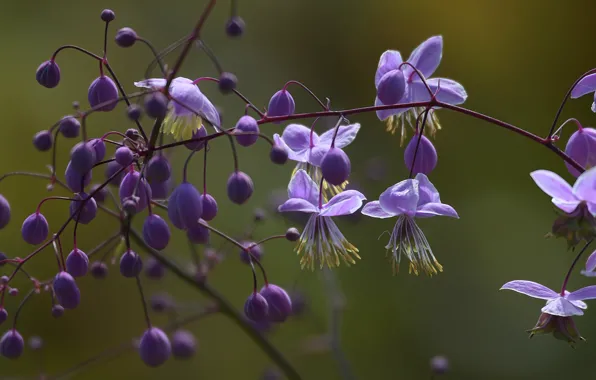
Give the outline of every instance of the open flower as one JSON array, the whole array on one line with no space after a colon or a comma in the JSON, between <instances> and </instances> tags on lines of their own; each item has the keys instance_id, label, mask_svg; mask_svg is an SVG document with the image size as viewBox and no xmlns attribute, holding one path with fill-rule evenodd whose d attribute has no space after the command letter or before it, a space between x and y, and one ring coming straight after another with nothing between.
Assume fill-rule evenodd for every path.
<instances>
[{"instance_id":1,"label":"open flower","mask_svg":"<svg viewBox=\"0 0 596 380\"><path fill-rule=\"evenodd\" d=\"M579 334L571 317L583 315L587 306L584 300L592 299L596 299L596 285L588 286L572 292L565 291L561 294L550 289L545 286L532 281L520 280L508 282L501 287L501 290L512 290L530 297L546 300L546 304L541 310L542 314L539 319L537 325L533 329L529 330L531 336L537 333L553 333L557 338L566 340L571 343L575 343L576 339L583 339Z\"/></svg>"},{"instance_id":2,"label":"open flower","mask_svg":"<svg viewBox=\"0 0 596 380\"><path fill-rule=\"evenodd\" d=\"M391 234L390 240L386 247L389 255L390 252L394 271L398 271L402 254L410 260L409 272L418 275L421 270L430 276L442 271L442 267L436 259L429 244L422 231L417 225L414 218L424 218L436 216L446 216L460 218L452 206L441 203L440 196L437 190L425 175L420 172L415 178L402 181L390 187L380 195L379 200L367 203L363 209L362 214L376 218L383 218L398 217L397 221Z\"/></svg>"},{"instance_id":3,"label":"open flower","mask_svg":"<svg viewBox=\"0 0 596 380\"><path fill-rule=\"evenodd\" d=\"M273 136L275 143L285 148L288 153L288 158L298 162L293 174L294 176L299 169L305 170L315 183L319 183L322 179L322 175L320 167L324 155L330 149L335 131L335 127L325 132L320 136L310 128L299 124L290 124L284 130L281 136L278 133ZM355 138L360 128L360 124L357 123L353 124L340 126L335 141L335 147L339 148L343 148L351 143ZM325 181L323 184L323 195L325 200L341 192L347 184L346 182L338 186L333 186Z\"/></svg>"},{"instance_id":4,"label":"open flower","mask_svg":"<svg viewBox=\"0 0 596 380\"><path fill-rule=\"evenodd\" d=\"M219 114L214 106L204 94L203 95L198 86L190 79L182 77L177 77L172 82L169 89L169 94L171 100L168 113L162 125L162 133L172 134L176 140L185 140L193 138L193 133L201 128L203 119L209 122L217 131L221 125ZM133 83L138 87L154 89L162 89L167 83L167 79L157 78L152 78Z\"/></svg>"},{"instance_id":5,"label":"open flower","mask_svg":"<svg viewBox=\"0 0 596 380\"><path fill-rule=\"evenodd\" d=\"M596 74L590 74L581 79L573 89L571 93L571 98L578 98L587 94L594 94L594 102L592 103L591 110L596 113Z\"/></svg>"},{"instance_id":6,"label":"open flower","mask_svg":"<svg viewBox=\"0 0 596 380\"><path fill-rule=\"evenodd\" d=\"M443 41L442 36L433 36L422 43L412 52L407 62L415 67L425 78L428 85L439 101L455 105L465 102L467 94L462 85L450 79L444 78L430 78L439 65L442 57ZM406 82L405 92L401 99L398 103L404 103L428 101L431 97L423 81L415 71L407 64L402 65L403 61L399 51L389 50L381 55L375 77L375 87L379 90L379 84L385 75L390 75L395 70L401 70ZM394 134L397 129L401 129L401 139L402 145L406 135L406 122L414 128L413 123L424 108L402 108L398 109L376 111L379 120L387 120L387 130ZM425 129L432 136L440 126L435 113L431 111ZM375 100L375 105L384 105L378 96Z\"/></svg>"},{"instance_id":7,"label":"open flower","mask_svg":"<svg viewBox=\"0 0 596 380\"><path fill-rule=\"evenodd\" d=\"M311 215L302 233L296 250L298 254L302 256L300 262L302 268L307 267L314 271L315 262L322 268L326 265L330 268L339 266L341 260L348 265L356 263L355 258L359 258L358 249L347 241L333 221L332 217L352 214L360 208L365 197L362 193L354 190L344 191L330 199L328 203L322 204L322 198L319 192L319 187L308 175L305 170L299 169L292 178L288 187L288 195L289 199L277 208L281 212L297 212L310 213Z\"/></svg>"}]
</instances>

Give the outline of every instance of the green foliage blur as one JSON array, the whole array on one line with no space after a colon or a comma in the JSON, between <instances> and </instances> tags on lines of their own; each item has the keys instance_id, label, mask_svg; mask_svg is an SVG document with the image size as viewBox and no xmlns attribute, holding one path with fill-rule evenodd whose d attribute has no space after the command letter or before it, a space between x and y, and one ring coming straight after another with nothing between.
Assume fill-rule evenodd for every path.
<instances>
[{"instance_id":1,"label":"green foliage blur","mask_svg":"<svg viewBox=\"0 0 596 380\"><path fill-rule=\"evenodd\" d=\"M383 250L393 221L350 218L338 222L345 235L360 249L362 260L355 266L335 270L346 300L341 327L342 347L358 379L429 379L429 358L440 353L450 358L449 379L550 379L591 377L596 315L589 310L575 321L588 343L580 343L576 350L549 336L528 339L525 331L537 321L542 302L499 289L507 280L530 279L558 289L573 257L562 240L544 239L556 215L548 198L532 182L528 172L541 168L553 170L572 181L559 157L530 141L489 124L447 111L438 112L443 127L435 141L440 160L431 177L443 200L457 209L461 219L433 218L420 223L445 271L433 278L393 273ZM262 0L240 1L239 10L247 25L245 37L228 39L224 32L230 2L220 2L202 34L225 68L239 77L239 89L259 106L266 106L270 96L289 79L301 80L322 98L329 97L334 110L372 105L375 96L373 78L380 54L387 49L399 49L405 58L423 40L438 33L444 36L444 55L436 75L456 79L470 94L465 106L545 136L564 94L579 75L596 65L591 28L595 5L589 1L449 1ZM0 38L2 48L0 107L4 116L0 136L0 171L24 170L46 172L51 156L33 150L30 137L72 111L71 102L78 99L85 109L87 87L98 74L98 63L74 51L63 51L58 57L63 79L55 90L42 89L34 80L35 69L61 44L76 44L101 54L104 27L98 16L103 8L113 8L117 15L109 32L109 60L128 91L135 91L132 82L141 78L151 57L147 48L139 44L124 50L112 43L117 28L130 26L160 49L189 32L207 1L37 1L4 1ZM83 304L56 321L50 316L50 297L44 292L25 305L17 326L26 339L37 334L46 341L42 354L27 351L18 362L0 358L0 377L34 376L41 371L55 375L95 355L139 336L145 328L142 308L134 282L120 277L116 264L106 280L79 279ZM216 315L189 326L199 339L199 353L192 361L171 360L158 369L147 369L133 351L89 367L73 377L77 379L256 379L272 363L230 320ZM309 313L276 328L269 336L306 379L340 379L337 363L329 352L315 343L328 331L329 305L321 272L301 271L291 243L281 240L266 244L264 262L271 282L307 293ZM217 141L209 154L209 191L219 197L220 215L212 224L238 238L253 228L256 239L283 232L290 224L272 216L254 228L253 208L268 206L273 191L286 187L293 165L277 167L269 163L266 143L239 151L242 169L254 178L256 192L246 207L233 206L225 197L225 182L233 167L228 142ZM349 120L363 124L357 141L346 150L352 158L353 182L373 201L387 187L407 177L398 136L389 136L374 114L352 116ZM33 249L20 239L20 223L48 193L43 180L12 177L1 182L0 191L12 204L12 222L0 234L0 250L11 256L24 257ZM228 257L211 276L212 282L240 309L252 286L250 270L238 260L235 248L223 245ZM167 289L182 305L205 304L205 298L170 274L160 282L143 279L147 295ZM108 216L102 215L95 222L80 228L79 247L86 252L119 228ZM224 126L231 127L245 109L236 97L221 95L214 84L206 83L200 87L223 111ZM92 136L132 127L120 105L114 112L92 116L87 125ZM191 78L218 75L207 57L194 48L180 73ZM25 267L35 278L48 279L57 271L52 251L47 249ZM590 111L591 97L570 101L561 120L574 116L589 127L596 118ZM182 263L190 262L185 236L176 230L167 254ZM55 230L68 215L65 202L44 203L43 210ZM293 92L298 112L315 111L318 105L296 87ZM63 173L72 141L59 140L58 173ZM19 276L20 297L6 297L11 319L29 283ZM189 168L193 183L202 185L202 159L196 156ZM366 176L375 162L385 162L386 176L373 182ZM182 147L171 154L179 181L186 150ZM591 284L577 269L571 280L571 289ZM63 240L65 252L72 250L72 229L68 229ZM270 135L281 132L283 125L266 125L261 130ZM167 317L154 315L155 325L167 324ZM564 130L561 147L572 130ZM94 182L104 177L98 170ZM54 194L68 195L56 187ZM215 248L222 242L212 237ZM172 65L176 52L167 58Z\"/></svg>"}]
</instances>

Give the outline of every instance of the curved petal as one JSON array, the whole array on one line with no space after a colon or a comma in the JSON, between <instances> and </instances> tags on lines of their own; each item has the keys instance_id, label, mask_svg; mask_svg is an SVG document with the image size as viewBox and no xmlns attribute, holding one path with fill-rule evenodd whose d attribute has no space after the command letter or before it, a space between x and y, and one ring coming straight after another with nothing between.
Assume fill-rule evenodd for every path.
<instances>
[{"instance_id":1,"label":"curved petal","mask_svg":"<svg viewBox=\"0 0 596 380\"><path fill-rule=\"evenodd\" d=\"M443 39L440 35L438 36L434 36L421 43L411 54L408 61L410 63L414 66L428 79L435 71L439 65L442 57ZM408 75L414 71L407 65L404 69L404 73L409 71ZM419 77L415 72L412 77L412 81L420 81Z\"/></svg>"},{"instance_id":2,"label":"curved petal","mask_svg":"<svg viewBox=\"0 0 596 380\"><path fill-rule=\"evenodd\" d=\"M381 206L379 201L373 201L365 204L365 205L361 211L362 214L370 217L383 219L393 217L397 215L385 211Z\"/></svg>"},{"instance_id":3,"label":"curved petal","mask_svg":"<svg viewBox=\"0 0 596 380\"><path fill-rule=\"evenodd\" d=\"M583 270L579 273L582 275L586 277L596 277L596 271L589 271Z\"/></svg>"},{"instance_id":4,"label":"curved petal","mask_svg":"<svg viewBox=\"0 0 596 380\"><path fill-rule=\"evenodd\" d=\"M278 212L294 212L313 213L318 213L318 208L305 199L295 198L291 198L278 207Z\"/></svg>"},{"instance_id":5,"label":"curved petal","mask_svg":"<svg viewBox=\"0 0 596 380\"><path fill-rule=\"evenodd\" d=\"M147 88L151 89L156 88L162 88L166 85L167 81L166 79L160 78L149 78L151 79L146 79L141 81L135 82L134 83L135 86L141 88Z\"/></svg>"},{"instance_id":6,"label":"curved petal","mask_svg":"<svg viewBox=\"0 0 596 380\"><path fill-rule=\"evenodd\" d=\"M557 174L547 170L538 170L530 173L530 175L540 189L544 191L548 195L554 198L557 198L564 201L575 201L577 199L573 193L571 186Z\"/></svg>"},{"instance_id":7,"label":"curved petal","mask_svg":"<svg viewBox=\"0 0 596 380\"><path fill-rule=\"evenodd\" d=\"M285 149L288 154L288 158L291 160L299 162L307 162L308 160L308 150L294 151L290 149L284 141L279 135L280 134L274 134L273 138L275 143Z\"/></svg>"},{"instance_id":8,"label":"curved petal","mask_svg":"<svg viewBox=\"0 0 596 380\"><path fill-rule=\"evenodd\" d=\"M593 286L589 286L582 288L570 293L566 298L570 301L580 301L590 299L596 299L596 285L591 285Z\"/></svg>"},{"instance_id":9,"label":"curved petal","mask_svg":"<svg viewBox=\"0 0 596 380\"><path fill-rule=\"evenodd\" d=\"M320 214L322 216L337 216L353 214L355 212L361 207L363 202L366 198L363 194L355 190L347 190L336 195L329 200L329 202L324 205Z\"/></svg>"},{"instance_id":10,"label":"curved petal","mask_svg":"<svg viewBox=\"0 0 596 380\"><path fill-rule=\"evenodd\" d=\"M421 218L437 216L447 216L455 218L459 218L459 217L456 211L453 207L446 204L438 203L427 203L417 209L415 216Z\"/></svg>"},{"instance_id":11,"label":"curved petal","mask_svg":"<svg viewBox=\"0 0 596 380\"><path fill-rule=\"evenodd\" d=\"M360 127L359 122L354 124L340 126L335 140L335 146L339 148L343 148L351 143L355 139ZM334 136L335 132L335 127L323 133L320 137L319 144L324 145L330 146Z\"/></svg>"},{"instance_id":12,"label":"curved petal","mask_svg":"<svg viewBox=\"0 0 596 380\"><path fill-rule=\"evenodd\" d=\"M398 183L384 191L379 197L379 201L383 209L396 215L405 214L411 216L415 215L419 198L419 182L413 179L408 179Z\"/></svg>"},{"instance_id":13,"label":"curved petal","mask_svg":"<svg viewBox=\"0 0 596 380\"><path fill-rule=\"evenodd\" d=\"M376 113L379 120L383 121L393 115L399 115L404 112L405 112L411 108L401 108L399 109L398 109L377 110ZM376 96L374 105L379 106L383 105L383 104ZM407 101L406 96L405 94L400 103L403 103Z\"/></svg>"},{"instance_id":14,"label":"curved petal","mask_svg":"<svg viewBox=\"0 0 596 380\"><path fill-rule=\"evenodd\" d=\"M450 79L444 78L432 78L426 81L433 94L436 94L436 99L442 102L455 105L464 103L467 98L467 93L463 86L459 83ZM412 95L412 101L419 102L427 101L431 99L429 92L425 85L421 82L415 82L410 84Z\"/></svg>"},{"instance_id":15,"label":"curved petal","mask_svg":"<svg viewBox=\"0 0 596 380\"><path fill-rule=\"evenodd\" d=\"M419 184L419 197L418 206L421 206L427 203L440 203L440 196L438 191L428 178L424 173L418 173L415 178Z\"/></svg>"},{"instance_id":16,"label":"curved petal","mask_svg":"<svg viewBox=\"0 0 596 380\"><path fill-rule=\"evenodd\" d=\"M564 201L553 197L552 202L556 207L567 213L570 213L574 211L580 203L580 201Z\"/></svg>"},{"instance_id":17,"label":"curved petal","mask_svg":"<svg viewBox=\"0 0 596 380\"><path fill-rule=\"evenodd\" d=\"M547 305L542 308L541 311L548 314L557 316L566 317L577 315L580 316L584 314L582 310L574 305L568 300L562 297L559 297L548 302L547 301Z\"/></svg>"},{"instance_id":18,"label":"curved petal","mask_svg":"<svg viewBox=\"0 0 596 380\"><path fill-rule=\"evenodd\" d=\"M525 295L535 298L547 300L551 300L559 297L559 294L543 285L537 283L532 281L522 280L517 280L508 282L502 286L500 290L512 290Z\"/></svg>"},{"instance_id":19,"label":"curved petal","mask_svg":"<svg viewBox=\"0 0 596 380\"><path fill-rule=\"evenodd\" d=\"M403 60L399 51L391 50L386 50L381 56L379 61L377 70L375 74L375 87L377 87L380 80L383 75L392 70L398 69Z\"/></svg>"},{"instance_id":20,"label":"curved petal","mask_svg":"<svg viewBox=\"0 0 596 380\"><path fill-rule=\"evenodd\" d=\"M596 269L596 250L587 258L585 266L586 271L592 272L593 271Z\"/></svg>"},{"instance_id":21,"label":"curved petal","mask_svg":"<svg viewBox=\"0 0 596 380\"><path fill-rule=\"evenodd\" d=\"M207 97L203 94L200 95L203 97L203 104L198 113L218 130L221 125L220 115L216 108Z\"/></svg>"},{"instance_id":22,"label":"curved petal","mask_svg":"<svg viewBox=\"0 0 596 380\"><path fill-rule=\"evenodd\" d=\"M577 179L573 187L573 193L576 197L576 199L590 201L588 202L596 203L596 167L593 167L580 175Z\"/></svg>"},{"instance_id":23,"label":"curved petal","mask_svg":"<svg viewBox=\"0 0 596 380\"><path fill-rule=\"evenodd\" d=\"M326 154L330 147L325 145L319 145L307 151L307 159L310 164L317 167L320 167L324 156Z\"/></svg>"},{"instance_id":24,"label":"curved petal","mask_svg":"<svg viewBox=\"0 0 596 380\"><path fill-rule=\"evenodd\" d=\"M596 91L596 72L595 74L591 74L581 79L572 91L570 97L573 98L577 98L582 96Z\"/></svg>"},{"instance_id":25,"label":"curved petal","mask_svg":"<svg viewBox=\"0 0 596 380\"><path fill-rule=\"evenodd\" d=\"M319 191L317 185L303 169L300 169L293 175L288 186L288 198L298 198L306 200L313 205L318 206Z\"/></svg>"},{"instance_id":26,"label":"curved petal","mask_svg":"<svg viewBox=\"0 0 596 380\"><path fill-rule=\"evenodd\" d=\"M192 115L196 113L201 115L206 97L201 92L197 85L190 83L186 83L177 81L172 83L170 90L170 95L174 108L175 116L183 116Z\"/></svg>"},{"instance_id":27,"label":"curved petal","mask_svg":"<svg viewBox=\"0 0 596 380\"><path fill-rule=\"evenodd\" d=\"M290 149L296 151L300 151L309 149L311 145L310 143L311 129L303 125L297 124L289 124L284 130L281 137ZM313 145L317 145L319 142L319 137L313 130Z\"/></svg>"}]
</instances>

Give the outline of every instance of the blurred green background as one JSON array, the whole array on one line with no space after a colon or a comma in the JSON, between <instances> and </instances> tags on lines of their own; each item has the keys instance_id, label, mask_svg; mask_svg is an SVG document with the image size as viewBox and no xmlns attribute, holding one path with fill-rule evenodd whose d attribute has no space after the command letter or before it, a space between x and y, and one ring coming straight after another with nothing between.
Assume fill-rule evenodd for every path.
<instances>
[{"instance_id":1,"label":"blurred green background","mask_svg":"<svg viewBox=\"0 0 596 380\"><path fill-rule=\"evenodd\" d=\"M573 349L549 336L529 340L524 330L535 325L542 302L497 290L505 281L528 278L558 289L572 257L563 241L543 239L555 216L548 198L531 182L528 172L540 168L551 169L572 180L561 161L549 151L503 129L447 111L438 112L443 126L435 142L441 159L431 178L445 202L455 206L462 219L434 218L420 222L445 272L433 278L411 276L404 270L395 278L383 254L388 237L379 235L393 227L392 220L349 219L338 222L345 235L360 248L362 259L356 266L335 270L346 298L342 327L342 346L358 379L429 379L429 358L442 353L450 359L450 379L552 379L591 376L596 332L591 311L575 321L588 342ZM386 49L399 49L405 59L420 42L437 33L444 36L444 55L436 75L458 80L470 94L466 106L545 136L562 97L578 75L595 66L596 56L592 47L594 2L586 1L418 1L260 0L240 3L240 13L247 23L245 37L234 41L225 36L224 25L229 13L229 2L220 2L205 28L204 37L227 69L239 77L239 89L260 107L289 79L300 80L338 109L371 105L375 96L373 79L379 56ZM3 172L18 170L45 172L51 156L33 150L31 136L71 111L71 101L79 99L85 109L88 84L98 75L96 63L75 51L65 51L56 59L62 70L62 83L54 90L43 89L34 80L35 69L61 44L77 44L101 54L103 26L98 16L103 8L113 8L117 16L109 33L111 42L118 27L130 26L161 49L190 31L206 1L27 1L4 1L0 40L3 50L0 103L4 116L0 136L0 167ZM33 298L24 308L18 327L26 338L39 334L46 342L41 356L28 351L18 362L0 358L0 377L35 376L41 365L48 374L56 374L100 352L141 334L145 325L134 281L122 279L116 265L106 280L81 279L82 305L57 321L51 317L48 293ZM217 315L191 325L201 345L194 361L171 360L157 370L145 367L133 351L120 356L115 360L90 367L74 378L256 379L272 363L234 324ZM326 332L328 315L326 292L320 273L302 272L289 242L275 241L265 246L265 263L271 282L307 293L310 312L279 327L268 336L307 379L340 379L336 364L329 352L308 350L311 339ZM219 196L220 214L212 225L238 237L251 228L253 208L268 205L272 190L285 188L293 164L278 168L269 163L266 144L240 150L241 168L254 178L256 192L246 207L233 206L225 197L225 180L233 168L228 145L224 140L213 145L209 168L209 190ZM353 180L372 201L387 187L407 177L397 136L389 136L374 114L350 117L363 125L357 141L347 149L352 159ZM0 192L12 203L12 223L0 233L0 249L10 256L26 256L32 249L19 239L20 223L47 193L43 179L9 178L0 183ZM224 246L229 256L214 272L210 281L240 308L251 289L251 271L238 261L236 249ZM129 92L133 81L141 78L151 54L141 45L123 50L110 43L109 60ZM143 279L147 295L166 289L182 303L204 303L195 290L170 275L160 282ZM87 251L118 228L104 214L93 223L80 229L80 248ZM92 135L131 127L121 106L111 113L93 115L88 124ZM229 128L243 111L242 103L232 96L221 96L213 84L206 83L200 87L222 109L224 122ZM217 75L211 63L197 50L193 50L181 73L190 78ZM57 271L51 250L46 250L26 267L36 278L47 279ZM595 119L588 97L570 102L561 120L573 116L589 127ZM190 262L185 237L177 230L166 254L183 263ZM57 228L68 214L65 202L48 202L43 208L52 228ZM255 239L282 232L288 227L273 216L255 228ZM293 89L298 112L317 110L317 105L297 88ZM385 162L387 175L375 182L367 177L371 163ZM20 279L21 295L5 302L11 318L29 283ZM191 162L191 181L201 185L201 157ZM70 150L64 139L57 163L62 174ZM592 283L579 276L579 268L571 279L571 289ZM173 163L179 169L186 155L183 147L173 153ZM283 125L266 125L261 130L268 134L282 131ZM67 253L72 247L70 228L63 239ZM164 316L154 316L155 324L166 323ZM53 193L67 195L58 188Z\"/></svg>"}]
</instances>

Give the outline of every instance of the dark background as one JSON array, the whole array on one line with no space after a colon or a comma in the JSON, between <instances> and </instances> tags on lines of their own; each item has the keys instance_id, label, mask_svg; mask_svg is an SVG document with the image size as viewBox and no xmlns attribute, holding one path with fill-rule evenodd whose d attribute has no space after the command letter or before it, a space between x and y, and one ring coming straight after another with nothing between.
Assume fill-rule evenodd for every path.
<instances>
[{"instance_id":1,"label":"dark background","mask_svg":"<svg viewBox=\"0 0 596 380\"><path fill-rule=\"evenodd\" d=\"M595 331L591 310L575 321L588 342L573 349L549 336L529 340L524 330L533 327L543 303L498 288L513 279L531 279L557 290L573 257L563 241L543 239L555 216L548 197L533 184L528 173L539 168L551 169L572 180L561 161L551 152L521 137L481 121L447 111L438 112L443 126L435 142L441 160L431 177L445 202L455 207L462 219L435 218L419 222L445 271L432 279L402 273L394 277L383 253L388 235L378 236L393 227L393 220L348 219L338 222L345 235L361 250L362 261L350 268L342 267L335 271L347 299L342 328L343 347L358 379L429 379L428 359L439 353L450 358L452 379L547 379L591 377ZM229 13L228 2L221 2L208 22L203 35L225 67L239 77L239 89L261 107L289 79L301 80L322 98L330 96L334 109L371 105L375 96L373 78L380 54L387 49L399 49L405 58L423 40L438 33L444 36L444 55L437 74L462 82L470 96L465 106L545 136L564 93L578 76L594 66L592 21L595 7L588 1L446 1L275 1L240 2L240 12L247 24L245 37L236 41L225 37L224 25ZM34 81L35 68L61 44L78 44L100 54L104 29L98 15L103 8L113 8L118 16L109 33L111 42L118 27L129 26L161 48L189 32L200 14L204 1L150 1L107 1L5 1L2 6L3 20L0 31L2 85L0 107L3 111L0 157L1 171L26 170L44 172L51 156L33 150L30 136L71 112L70 103L78 99L85 108L87 87L97 75L97 63L74 51L61 52L57 60L62 70L62 81L54 91L42 88ZM102 351L140 335L145 325L134 282L121 278L115 266L107 280L81 279L82 304L59 320L52 319L48 294L35 297L24 308L18 328L26 338L39 334L46 342L42 363L49 374L58 373ZM147 369L133 351L87 369L75 378L257 379L270 360L235 326L218 315L192 325L201 346L195 360L184 362L171 360L159 369ZM339 379L336 363L328 352L308 350L311 338L326 332L328 310L325 288L320 273L302 272L289 242L276 241L266 245L264 262L272 282L306 292L311 312L278 328L269 336L307 379ZM225 197L225 181L233 166L226 141L214 143L209 168L209 189L219 197L221 213L212 225L236 236L251 228L252 209L269 204L271 192L286 186L293 164L280 168L268 163L266 144L240 150L241 168L255 180L255 193L246 207L233 206ZM387 187L407 177L397 136L390 137L374 114L350 117L363 125L357 141L346 150L352 158L353 180L372 201ZM12 203L12 223L0 233L0 249L10 256L24 256L32 250L20 239L19 226L47 193L43 180L10 177L0 184L0 192ZM213 274L212 281L239 308L252 287L250 271L237 260L235 249L225 246L230 255ZM140 79L151 56L144 46L122 49L110 44L109 59L128 91L133 91L132 81ZM148 295L167 288L182 303L202 303L196 291L169 274L161 283L143 279ZM93 223L80 229L80 249L89 250L118 227L104 214ZM89 121L91 136L131 127L120 105L113 113L94 115ZM238 98L221 96L214 85L206 83L200 87L223 111L224 124L229 128L244 110ZM19 361L0 360L1 376L35 376L40 364L40 357L28 351ZM180 74L192 78L217 75L210 61L194 49ZM37 279L50 278L57 269L50 249L26 266ZM573 116L589 127L594 120L588 96L570 103L561 120ZM43 210L54 230L67 217L66 203L49 202ZM166 254L182 262L189 262L185 237L177 230ZM255 238L281 233L287 227L272 217L256 228ZM299 112L318 110L316 104L295 87L293 92ZM372 162L384 162L388 171L381 181L371 181L366 175ZM191 162L190 180L201 185L201 158ZM11 317L29 285L23 280L19 297L6 299ZM180 179L184 150L173 151L176 178ZM591 283L577 272L570 281L571 290ZM63 173L69 150L63 142L58 171ZM266 125L261 130L269 135L282 131L283 125ZM154 317L156 325L167 322L163 317ZM73 242L64 238L66 252Z\"/></svg>"}]
</instances>

